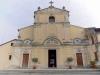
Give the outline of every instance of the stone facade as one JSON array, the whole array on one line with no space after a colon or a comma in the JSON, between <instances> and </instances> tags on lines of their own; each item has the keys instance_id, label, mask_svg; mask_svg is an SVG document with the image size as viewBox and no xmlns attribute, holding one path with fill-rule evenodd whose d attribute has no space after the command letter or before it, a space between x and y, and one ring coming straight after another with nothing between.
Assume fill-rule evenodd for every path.
<instances>
[{"instance_id":1,"label":"stone facade","mask_svg":"<svg viewBox=\"0 0 100 75\"><path fill-rule=\"evenodd\" d=\"M99 36L100 34L98 33L97 35L97 31L96 28L86 28L80 27L73 25L70 24L69 19L69 11L65 10L65 8L61 9L57 8L53 6L49 6L48 8L42 9L39 7L37 11L34 12L34 24L30 26L22 28L18 30L19 32L18 39L15 39L1 45L0 46L0 69L21 69L26 68L30 69L34 68L41 69L46 69L50 68L61 69L69 68L69 65L73 67L71 68L87 68L90 66L90 62L93 61L98 62L98 59L100 59L100 52L98 52L99 46L99 44L97 45L100 39Z\"/></svg>"}]
</instances>

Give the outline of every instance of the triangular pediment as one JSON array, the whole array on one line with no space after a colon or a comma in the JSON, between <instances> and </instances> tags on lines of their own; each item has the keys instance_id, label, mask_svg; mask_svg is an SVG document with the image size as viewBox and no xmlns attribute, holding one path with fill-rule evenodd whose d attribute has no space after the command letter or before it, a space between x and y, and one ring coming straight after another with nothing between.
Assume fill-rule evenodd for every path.
<instances>
[{"instance_id":1,"label":"triangular pediment","mask_svg":"<svg viewBox=\"0 0 100 75\"><path fill-rule=\"evenodd\" d=\"M70 12L64 9L57 8L53 6L51 8L50 6L47 8L41 9L34 12L44 13L53 12L59 12L57 13L66 12Z\"/></svg>"}]
</instances>

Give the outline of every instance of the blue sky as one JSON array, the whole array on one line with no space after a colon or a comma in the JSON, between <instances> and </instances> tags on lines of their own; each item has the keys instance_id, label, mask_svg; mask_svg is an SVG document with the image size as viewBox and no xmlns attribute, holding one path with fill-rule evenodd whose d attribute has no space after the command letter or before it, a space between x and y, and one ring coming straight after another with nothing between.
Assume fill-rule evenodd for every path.
<instances>
[{"instance_id":1,"label":"blue sky","mask_svg":"<svg viewBox=\"0 0 100 75\"><path fill-rule=\"evenodd\" d=\"M45 8L49 6L49 4L50 0L0 0L0 43L3 43L12 39L13 39L17 38L18 34L18 29L24 27L31 25L34 23L33 14L34 16L34 11L38 9L37 8L39 5L41 8ZM99 23L100 17L100 3L99 5L100 1L98 0L53 0L54 2L54 4L52 4L56 7L61 8L64 6L66 6L66 9L70 11L70 16L69 21L70 19L71 24L84 27L100 27L100 21Z\"/></svg>"}]
</instances>

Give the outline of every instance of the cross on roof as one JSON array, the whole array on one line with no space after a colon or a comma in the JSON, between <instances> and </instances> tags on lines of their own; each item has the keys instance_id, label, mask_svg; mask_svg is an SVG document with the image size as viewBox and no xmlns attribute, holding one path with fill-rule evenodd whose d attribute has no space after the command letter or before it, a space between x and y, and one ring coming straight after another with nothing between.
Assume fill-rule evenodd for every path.
<instances>
[{"instance_id":1,"label":"cross on roof","mask_svg":"<svg viewBox=\"0 0 100 75\"><path fill-rule=\"evenodd\" d=\"M52 1L51 1L49 2L51 5L51 7L54 2Z\"/></svg>"}]
</instances>

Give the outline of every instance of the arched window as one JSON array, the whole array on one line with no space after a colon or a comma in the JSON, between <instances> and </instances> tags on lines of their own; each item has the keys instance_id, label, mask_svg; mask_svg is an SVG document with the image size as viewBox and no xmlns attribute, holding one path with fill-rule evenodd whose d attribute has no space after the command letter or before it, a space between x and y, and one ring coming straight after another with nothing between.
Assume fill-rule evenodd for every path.
<instances>
[{"instance_id":1,"label":"arched window","mask_svg":"<svg viewBox=\"0 0 100 75\"><path fill-rule=\"evenodd\" d=\"M50 46L52 45L56 46L54 45L60 45L60 41L58 39L51 37L49 38L48 38L44 41L44 45Z\"/></svg>"},{"instance_id":2,"label":"arched window","mask_svg":"<svg viewBox=\"0 0 100 75\"><path fill-rule=\"evenodd\" d=\"M49 23L54 23L55 21L55 17L54 16L50 16L49 19Z\"/></svg>"}]
</instances>

